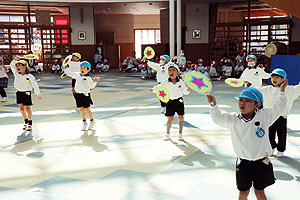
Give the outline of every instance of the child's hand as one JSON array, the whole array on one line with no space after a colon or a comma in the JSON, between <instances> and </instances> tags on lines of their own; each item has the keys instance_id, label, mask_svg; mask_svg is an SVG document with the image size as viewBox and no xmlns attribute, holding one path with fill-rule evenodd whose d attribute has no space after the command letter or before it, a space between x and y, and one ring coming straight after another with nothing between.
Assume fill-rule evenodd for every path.
<instances>
[{"instance_id":1,"label":"child's hand","mask_svg":"<svg viewBox=\"0 0 300 200\"><path fill-rule=\"evenodd\" d=\"M153 89L149 89L150 92L153 93Z\"/></svg>"},{"instance_id":2,"label":"child's hand","mask_svg":"<svg viewBox=\"0 0 300 200\"><path fill-rule=\"evenodd\" d=\"M179 58L179 56L174 56L173 60L175 60Z\"/></svg>"},{"instance_id":3,"label":"child's hand","mask_svg":"<svg viewBox=\"0 0 300 200\"><path fill-rule=\"evenodd\" d=\"M188 92L192 92L194 90L192 88L188 87L187 90Z\"/></svg>"},{"instance_id":4,"label":"child's hand","mask_svg":"<svg viewBox=\"0 0 300 200\"><path fill-rule=\"evenodd\" d=\"M97 82L101 80L100 79L99 77L94 77L93 82Z\"/></svg>"},{"instance_id":5,"label":"child's hand","mask_svg":"<svg viewBox=\"0 0 300 200\"><path fill-rule=\"evenodd\" d=\"M146 61L146 57L144 55L142 60L145 62Z\"/></svg>"},{"instance_id":6,"label":"child's hand","mask_svg":"<svg viewBox=\"0 0 300 200\"><path fill-rule=\"evenodd\" d=\"M14 59L15 61L19 61L21 58L18 54Z\"/></svg>"},{"instance_id":7,"label":"child's hand","mask_svg":"<svg viewBox=\"0 0 300 200\"><path fill-rule=\"evenodd\" d=\"M38 97L37 98L41 100L42 99L42 95L40 94L36 96Z\"/></svg>"},{"instance_id":8,"label":"child's hand","mask_svg":"<svg viewBox=\"0 0 300 200\"><path fill-rule=\"evenodd\" d=\"M280 87L280 91L284 92L286 87L287 87L288 83L288 79L284 79L283 78L282 83Z\"/></svg>"},{"instance_id":9,"label":"child's hand","mask_svg":"<svg viewBox=\"0 0 300 200\"><path fill-rule=\"evenodd\" d=\"M216 105L217 104L216 101L215 97L212 95L207 95L208 104L209 103L213 105Z\"/></svg>"}]
</instances>

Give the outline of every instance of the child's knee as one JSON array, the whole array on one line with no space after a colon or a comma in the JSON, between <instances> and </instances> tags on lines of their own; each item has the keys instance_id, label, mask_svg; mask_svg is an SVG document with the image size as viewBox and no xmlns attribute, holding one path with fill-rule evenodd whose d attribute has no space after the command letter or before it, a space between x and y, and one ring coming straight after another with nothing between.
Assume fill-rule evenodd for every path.
<instances>
[{"instance_id":1,"label":"child's knee","mask_svg":"<svg viewBox=\"0 0 300 200\"><path fill-rule=\"evenodd\" d=\"M265 196L265 194L264 190L258 190L254 189L255 194L258 196Z\"/></svg>"},{"instance_id":2,"label":"child's knee","mask_svg":"<svg viewBox=\"0 0 300 200\"><path fill-rule=\"evenodd\" d=\"M168 116L168 122L172 122L174 118L174 116Z\"/></svg>"},{"instance_id":3,"label":"child's knee","mask_svg":"<svg viewBox=\"0 0 300 200\"><path fill-rule=\"evenodd\" d=\"M250 190L246 190L248 191L239 191L239 195L244 197L247 196L248 196Z\"/></svg>"},{"instance_id":4,"label":"child's knee","mask_svg":"<svg viewBox=\"0 0 300 200\"><path fill-rule=\"evenodd\" d=\"M180 121L184 121L184 115L178 115L179 122Z\"/></svg>"}]
</instances>

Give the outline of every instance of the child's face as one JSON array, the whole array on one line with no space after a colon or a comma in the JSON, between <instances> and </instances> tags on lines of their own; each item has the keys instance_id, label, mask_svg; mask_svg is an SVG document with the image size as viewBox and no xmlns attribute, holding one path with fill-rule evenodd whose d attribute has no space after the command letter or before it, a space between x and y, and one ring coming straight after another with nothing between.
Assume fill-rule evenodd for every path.
<instances>
[{"instance_id":1,"label":"child's face","mask_svg":"<svg viewBox=\"0 0 300 200\"><path fill-rule=\"evenodd\" d=\"M92 70L84 66L80 66L80 69L81 75L85 75L90 71Z\"/></svg>"},{"instance_id":2,"label":"child's face","mask_svg":"<svg viewBox=\"0 0 300 200\"><path fill-rule=\"evenodd\" d=\"M276 75L272 75L271 78L272 83L274 86L278 86L282 83L282 79L284 78L281 77Z\"/></svg>"},{"instance_id":3,"label":"child's face","mask_svg":"<svg viewBox=\"0 0 300 200\"><path fill-rule=\"evenodd\" d=\"M247 62L256 62L254 58L250 57L251 58L248 58Z\"/></svg>"},{"instance_id":4,"label":"child's face","mask_svg":"<svg viewBox=\"0 0 300 200\"><path fill-rule=\"evenodd\" d=\"M168 70L168 75L171 79L172 80L176 79L176 78L179 74L179 73L175 67L169 67Z\"/></svg>"},{"instance_id":5,"label":"child's face","mask_svg":"<svg viewBox=\"0 0 300 200\"><path fill-rule=\"evenodd\" d=\"M79 60L79 58L78 57L73 55L71 60L74 62L80 61Z\"/></svg>"},{"instance_id":6,"label":"child's face","mask_svg":"<svg viewBox=\"0 0 300 200\"><path fill-rule=\"evenodd\" d=\"M241 97L238 100L238 106L241 113L242 114L248 114L252 112L253 112L260 107L260 103L258 103L250 99Z\"/></svg>"},{"instance_id":7,"label":"child's face","mask_svg":"<svg viewBox=\"0 0 300 200\"><path fill-rule=\"evenodd\" d=\"M166 64L168 63L167 60L166 60L163 58L161 58L160 61L161 63Z\"/></svg>"},{"instance_id":8,"label":"child's face","mask_svg":"<svg viewBox=\"0 0 300 200\"><path fill-rule=\"evenodd\" d=\"M25 74L27 66L26 68L26 66L21 64L22 63L18 63L16 66L19 73L24 74Z\"/></svg>"}]
</instances>

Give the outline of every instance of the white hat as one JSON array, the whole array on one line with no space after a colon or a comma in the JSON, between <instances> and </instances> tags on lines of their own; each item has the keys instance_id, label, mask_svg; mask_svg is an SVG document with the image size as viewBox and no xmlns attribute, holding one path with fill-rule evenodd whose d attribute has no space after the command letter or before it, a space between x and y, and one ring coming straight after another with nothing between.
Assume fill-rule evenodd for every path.
<instances>
[{"instance_id":1,"label":"white hat","mask_svg":"<svg viewBox=\"0 0 300 200\"><path fill-rule=\"evenodd\" d=\"M168 69L171 67L172 67L176 68L179 73L180 71L178 65L174 64L176 63L170 62L166 65L167 70Z\"/></svg>"}]
</instances>

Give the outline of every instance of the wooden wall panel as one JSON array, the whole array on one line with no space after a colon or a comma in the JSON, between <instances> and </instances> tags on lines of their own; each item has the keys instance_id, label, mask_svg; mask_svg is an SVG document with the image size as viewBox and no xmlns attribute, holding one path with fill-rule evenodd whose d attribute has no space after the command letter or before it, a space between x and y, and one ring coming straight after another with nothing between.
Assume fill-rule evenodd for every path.
<instances>
[{"instance_id":1,"label":"wooden wall panel","mask_svg":"<svg viewBox=\"0 0 300 200\"><path fill-rule=\"evenodd\" d=\"M160 29L160 15L158 14L156 15L134 15L134 29Z\"/></svg>"},{"instance_id":2,"label":"wooden wall panel","mask_svg":"<svg viewBox=\"0 0 300 200\"><path fill-rule=\"evenodd\" d=\"M123 61L126 57L131 55L131 52L135 50L135 44L133 43L116 43L115 45L121 46L120 47L120 62L124 62Z\"/></svg>"},{"instance_id":3,"label":"wooden wall panel","mask_svg":"<svg viewBox=\"0 0 300 200\"><path fill-rule=\"evenodd\" d=\"M266 0L259 0L266 3L272 6L280 9L290 14L299 18L300 18L300 4L299 0Z\"/></svg>"},{"instance_id":4,"label":"wooden wall panel","mask_svg":"<svg viewBox=\"0 0 300 200\"><path fill-rule=\"evenodd\" d=\"M199 58L203 59L204 63L202 64L207 65L211 64L210 63L209 52L209 44L201 43L202 44L198 43L200 44L185 44L185 53L187 61L189 60L193 62L193 63L197 63L197 59Z\"/></svg>"},{"instance_id":5,"label":"wooden wall panel","mask_svg":"<svg viewBox=\"0 0 300 200\"><path fill-rule=\"evenodd\" d=\"M300 41L293 41L295 42L290 42L289 47L288 45L289 49L289 54L292 55L300 54Z\"/></svg>"},{"instance_id":6,"label":"wooden wall panel","mask_svg":"<svg viewBox=\"0 0 300 200\"><path fill-rule=\"evenodd\" d=\"M95 45L71 45L71 52L74 53L72 52L77 52L81 54L81 57L82 55L81 61L85 61L83 60L89 61L92 65L93 67L94 65L94 60L93 58L95 53L96 47Z\"/></svg>"},{"instance_id":7,"label":"wooden wall panel","mask_svg":"<svg viewBox=\"0 0 300 200\"><path fill-rule=\"evenodd\" d=\"M114 42L117 43L134 43L134 19L133 15L127 14L118 15L114 14L109 14L111 15L95 15L95 22L96 32L114 32Z\"/></svg>"}]
</instances>

